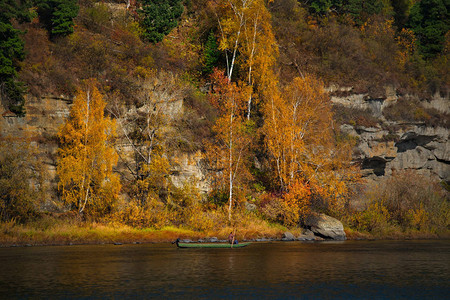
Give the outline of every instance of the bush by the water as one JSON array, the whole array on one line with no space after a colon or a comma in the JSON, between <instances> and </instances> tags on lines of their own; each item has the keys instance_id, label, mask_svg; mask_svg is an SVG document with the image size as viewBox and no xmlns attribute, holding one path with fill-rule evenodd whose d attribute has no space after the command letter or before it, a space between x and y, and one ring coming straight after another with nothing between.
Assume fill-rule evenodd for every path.
<instances>
[{"instance_id":1,"label":"bush by the water","mask_svg":"<svg viewBox=\"0 0 450 300\"><path fill-rule=\"evenodd\" d=\"M0 142L0 221L14 221L23 222L32 219L38 215L38 200L44 192L44 172L42 166L39 162L33 155L32 147L25 143L16 142L10 138Z\"/></svg>"},{"instance_id":2,"label":"bush by the water","mask_svg":"<svg viewBox=\"0 0 450 300\"><path fill-rule=\"evenodd\" d=\"M387 178L375 186L367 190L364 196L367 198L368 203L364 210L356 213L348 217L348 221L351 226L360 231L384 235L390 232L421 232L438 233L447 232L450 228L450 205L448 193L439 182L434 181L427 176L421 175L414 171L409 170L407 171L397 172L391 177Z\"/></svg>"}]
</instances>

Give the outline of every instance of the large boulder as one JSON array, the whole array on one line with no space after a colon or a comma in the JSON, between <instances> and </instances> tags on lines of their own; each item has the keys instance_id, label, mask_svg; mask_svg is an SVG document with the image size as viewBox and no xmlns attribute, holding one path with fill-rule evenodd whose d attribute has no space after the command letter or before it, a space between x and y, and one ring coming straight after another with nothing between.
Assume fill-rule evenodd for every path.
<instances>
[{"instance_id":1,"label":"large boulder","mask_svg":"<svg viewBox=\"0 0 450 300\"><path fill-rule=\"evenodd\" d=\"M315 235L326 239L341 240L346 240L346 235L344 231L343 224L339 220L324 214L321 213L317 214L313 214L309 217L307 219L305 223L306 227L310 229Z\"/></svg>"},{"instance_id":2,"label":"large boulder","mask_svg":"<svg viewBox=\"0 0 450 300\"><path fill-rule=\"evenodd\" d=\"M291 232L285 231L287 232L284 232L282 237L282 241L294 241L295 237L294 236Z\"/></svg>"}]
</instances>

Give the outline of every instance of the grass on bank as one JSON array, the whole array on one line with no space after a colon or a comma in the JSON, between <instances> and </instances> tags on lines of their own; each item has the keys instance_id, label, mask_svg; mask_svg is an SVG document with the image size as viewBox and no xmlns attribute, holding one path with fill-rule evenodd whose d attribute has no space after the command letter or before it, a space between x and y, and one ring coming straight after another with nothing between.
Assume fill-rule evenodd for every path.
<instances>
[{"instance_id":1,"label":"grass on bank","mask_svg":"<svg viewBox=\"0 0 450 300\"><path fill-rule=\"evenodd\" d=\"M289 231L295 236L301 236L303 228L287 228L281 225L270 223L261 220L233 228L229 226L201 231L180 227L166 226L159 229L151 228L137 228L115 222L85 222L74 219L68 219L60 220L50 216L46 216L38 220L24 224L17 224L13 222L0 223L0 247L34 245L69 245L84 244L141 243L170 242L178 238L195 240L210 237L214 237L225 240L230 232L234 229L239 240L245 240L265 237L280 239L285 231ZM450 239L450 231L437 233L428 231L409 230L405 231L398 229L390 228L382 232L376 232L360 231L346 226L345 230L348 240L370 240L389 239L393 240L412 239Z\"/></svg>"},{"instance_id":2,"label":"grass on bank","mask_svg":"<svg viewBox=\"0 0 450 300\"><path fill-rule=\"evenodd\" d=\"M140 243L163 242L170 242L178 238L195 240L208 237L216 237L220 239L226 239L230 231L236 230L236 235L240 240L264 237L269 238L281 238L282 234L288 229L279 225L272 225L263 221L248 224L244 227L240 227L234 228L226 226L221 228L199 231L188 229L182 227L166 226L159 229L149 228L137 228L115 222L85 222L74 219L66 219L62 220L49 216L45 216L41 219L24 224L17 224L13 222L0 223L0 246L49 245L92 244L111 243ZM300 229L290 230L295 234L299 235L301 231Z\"/></svg>"},{"instance_id":3,"label":"grass on bank","mask_svg":"<svg viewBox=\"0 0 450 300\"><path fill-rule=\"evenodd\" d=\"M68 219L60 220L50 216L46 216L38 220L24 224L17 224L13 222L0 223L0 247L35 245L71 245L82 244L143 243L170 242L178 238L195 240L210 237L214 237L225 240L231 231L236 230L236 234L239 240L243 240L259 238L275 238L280 239L285 231L289 231L295 236L301 236L303 228L287 228L281 225L270 223L261 220L233 228L229 226L201 231L180 227L166 226L159 229L151 228L137 228L115 222L85 222L74 219ZM414 239L450 239L450 231L436 233L436 232L412 230L404 231L391 228L381 232L375 232L359 231L346 226L345 230L348 240L370 240L389 239L393 240Z\"/></svg>"}]
</instances>

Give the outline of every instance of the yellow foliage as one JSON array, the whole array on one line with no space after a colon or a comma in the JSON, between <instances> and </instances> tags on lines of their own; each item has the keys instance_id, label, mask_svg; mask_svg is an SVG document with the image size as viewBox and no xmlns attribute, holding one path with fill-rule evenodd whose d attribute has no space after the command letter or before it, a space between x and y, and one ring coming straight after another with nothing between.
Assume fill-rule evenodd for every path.
<instances>
[{"instance_id":1,"label":"yellow foliage","mask_svg":"<svg viewBox=\"0 0 450 300\"><path fill-rule=\"evenodd\" d=\"M404 68L406 64L410 59L412 55L416 52L417 44L416 38L413 31L410 29L404 28L403 27L401 31L396 38L397 44L399 48L397 55L397 59L401 67Z\"/></svg>"},{"instance_id":2,"label":"yellow foliage","mask_svg":"<svg viewBox=\"0 0 450 300\"><path fill-rule=\"evenodd\" d=\"M117 155L112 145L115 134L115 122L109 118L104 116L105 103L96 86L95 81L88 81L84 87L79 89L71 110L69 118L59 131L58 136L61 145L58 151L58 160L57 171L59 178L58 187L65 202L70 204L81 213L86 208L92 213L103 213L111 210L118 195L121 187L118 175L111 170L117 162Z\"/></svg>"},{"instance_id":3,"label":"yellow foliage","mask_svg":"<svg viewBox=\"0 0 450 300\"><path fill-rule=\"evenodd\" d=\"M219 2L218 9L219 27L221 31L221 37L219 43L219 49L225 52L227 64L227 75L229 82L232 78L235 63L238 63L242 71L240 79L245 82L252 88L252 92L247 98L247 117L250 118L252 102L256 102L257 99L256 94L265 90L275 78L272 70L277 58L278 52L276 40L272 30L271 21L271 15L267 8L264 0L229 0Z\"/></svg>"},{"instance_id":4,"label":"yellow foliage","mask_svg":"<svg viewBox=\"0 0 450 300\"><path fill-rule=\"evenodd\" d=\"M213 90L210 96L211 103L218 109L220 114L213 127L216 139L215 143L206 145L208 158L210 166L221 172L217 172L216 185L220 189L228 189L229 195L229 219L231 219L231 210L233 206L233 193L241 186L235 183L240 183L250 176L249 172L245 165L247 160L248 153L251 143L251 137L250 135L251 127L245 120L243 111L246 100L251 92L251 89L245 84L238 85L230 82L227 79L220 71L216 69L213 74Z\"/></svg>"},{"instance_id":5,"label":"yellow foliage","mask_svg":"<svg viewBox=\"0 0 450 300\"><path fill-rule=\"evenodd\" d=\"M352 216L351 223L359 230L371 232L382 232L388 228L388 223L391 217L389 212L385 205L381 202L372 201L369 205L366 210L363 211Z\"/></svg>"},{"instance_id":6,"label":"yellow foliage","mask_svg":"<svg viewBox=\"0 0 450 300\"><path fill-rule=\"evenodd\" d=\"M426 227L429 223L429 215L422 204L421 203L419 208L409 210L410 220L412 226L418 230L426 228Z\"/></svg>"},{"instance_id":7,"label":"yellow foliage","mask_svg":"<svg viewBox=\"0 0 450 300\"><path fill-rule=\"evenodd\" d=\"M299 219L303 220L311 213L310 206L310 200L311 192L310 188L308 184L302 181L297 179L289 188L289 192L284 195L283 198L284 202L287 204L288 210L292 212L289 216L285 221L286 225L293 225L297 224Z\"/></svg>"},{"instance_id":8,"label":"yellow foliage","mask_svg":"<svg viewBox=\"0 0 450 300\"><path fill-rule=\"evenodd\" d=\"M334 135L330 100L324 91L322 83L309 75L304 78L296 78L280 92L275 86L268 91L267 99L264 109L265 117L265 122L263 130L266 138L266 145L270 155L272 164L278 175L278 184L281 190L287 192L298 186L298 182L306 183L311 193L327 200L330 209L342 209L345 203L344 196L349 192L349 183L357 179L358 175L355 168L350 167L351 155L351 144L345 139L337 140Z\"/></svg>"}]
</instances>

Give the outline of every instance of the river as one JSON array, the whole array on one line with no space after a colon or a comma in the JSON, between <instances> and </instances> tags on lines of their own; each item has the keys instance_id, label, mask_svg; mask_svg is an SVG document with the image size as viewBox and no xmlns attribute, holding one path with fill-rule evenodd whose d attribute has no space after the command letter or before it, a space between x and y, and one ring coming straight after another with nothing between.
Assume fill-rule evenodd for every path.
<instances>
[{"instance_id":1,"label":"river","mask_svg":"<svg viewBox=\"0 0 450 300\"><path fill-rule=\"evenodd\" d=\"M309 243L291 242L253 243L246 248L232 249L178 249L169 244L108 245L56 246L13 248L0 248L0 299L28 298L77 299L117 298L209 299L213 298L270 299L450 299L450 241L347 241L343 242L313 242Z\"/></svg>"}]
</instances>

